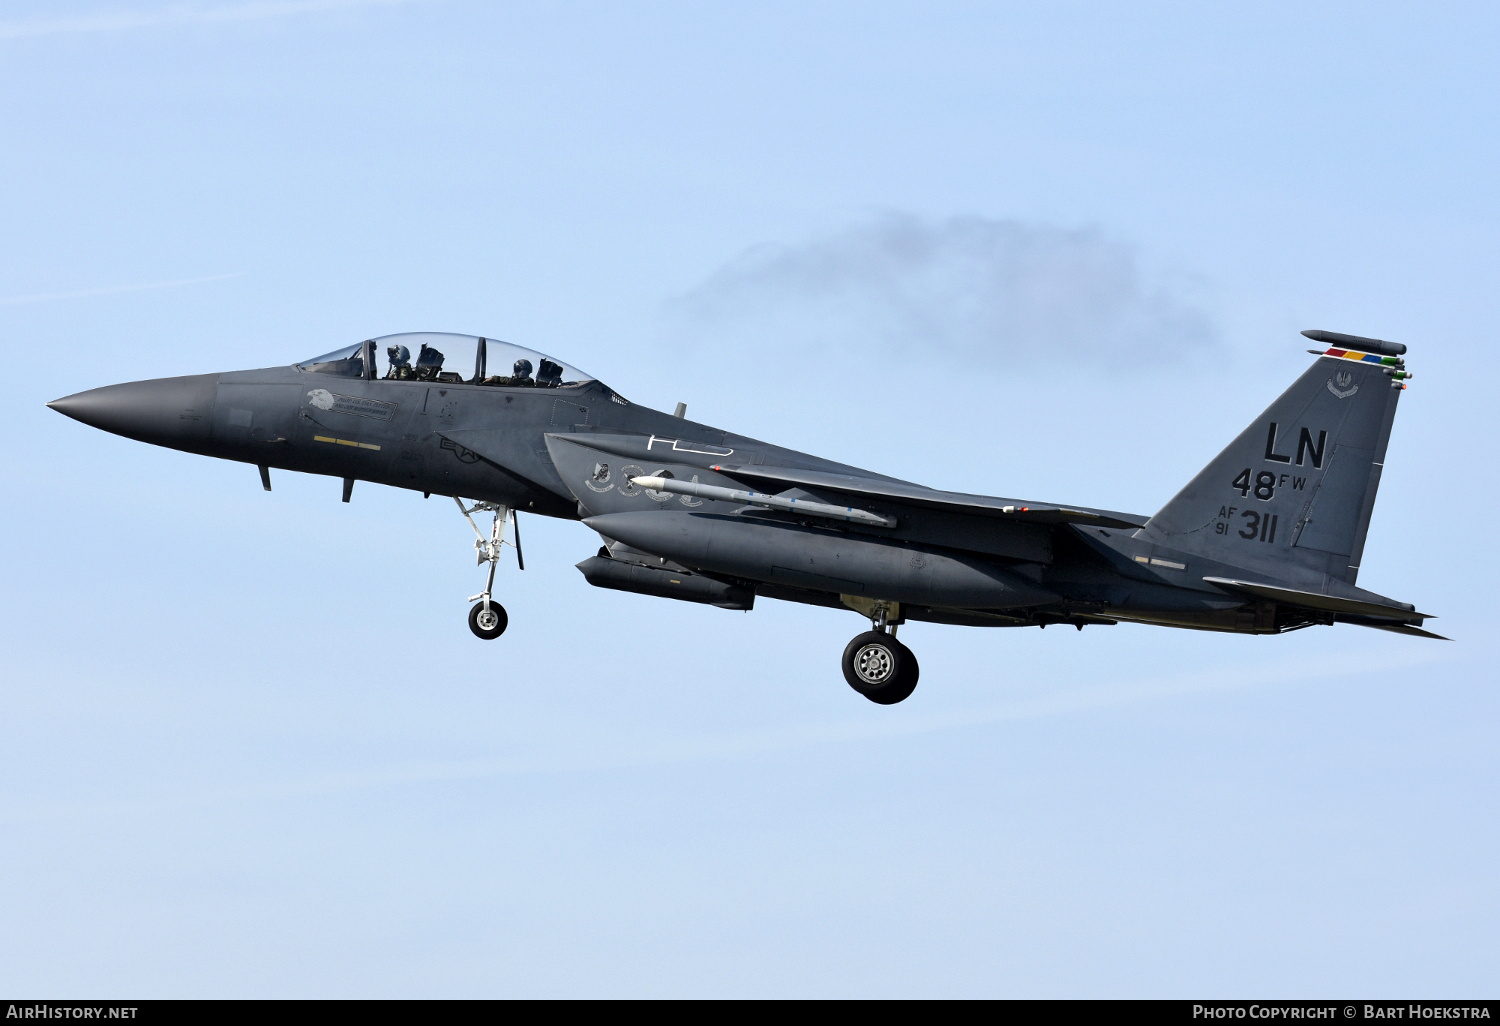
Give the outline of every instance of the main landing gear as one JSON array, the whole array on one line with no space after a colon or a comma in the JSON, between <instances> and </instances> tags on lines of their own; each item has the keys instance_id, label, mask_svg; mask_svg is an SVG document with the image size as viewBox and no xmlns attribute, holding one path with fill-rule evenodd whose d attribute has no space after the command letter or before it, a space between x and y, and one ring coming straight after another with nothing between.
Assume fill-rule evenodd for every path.
<instances>
[{"instance_id":1,"label":"main landing gear","mask_svg":"<svg viewBox=\"0 0 1500 1026\"><path fill-rule=\"evenodd\" d=\"M491 598L502 545L515 547L519 569L525 570L520 544L518 522L515 511L494 503L478 502L466 509L463 501L455 496L455 502L476 535L475 546L478 564L489 563L486 585L481 593L470 597L469 601L476 602L469 614L468 620L471 631L478 637L485 640L494 640L504 633L508 625L508 617L504 607ZM493 514L491 530L487 539L470 515L476 512L489 512ZM514 525L513 542L506 541L504 537L507 521Z\"/></svg>"},{"instance_id":2,"label":"main landing gear","mask_svg":"<svg viewBox=\"0 0 1500 1026\"><path fill-rule=\"evenodd\" d=\"M893 603L873 603L869 612L874 629L858 635L846 646L842 659L843 673L851 688L871 701L885 705L897 704L911 695L919 680L919 666L914 653L896 639L898 607Z\"/></svg>"}]
</instances>

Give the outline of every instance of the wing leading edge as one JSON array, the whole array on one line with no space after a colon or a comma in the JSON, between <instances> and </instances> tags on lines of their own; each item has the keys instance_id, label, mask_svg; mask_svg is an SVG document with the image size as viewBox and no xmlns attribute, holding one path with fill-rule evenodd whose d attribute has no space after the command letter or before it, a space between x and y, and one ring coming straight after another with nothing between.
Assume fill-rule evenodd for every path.
<instances>
[{"instance_id":1,"label":"wing leading edge","mask_svg":"<svg viewBox=\"0 0 1500 1026\"><path fill-rule=\"evenodd\" d=\"M719 464L711 467L714 471L749 484L804 488L817 492L828 492L914 507L1036 524L1056 524L1073 523L1124 529L1143 527L1149 518L1118 512L1076 507L1064 507L1003 498L942 491L899 482L885 481L792 468Z\"/></svg>"}]
</instances>

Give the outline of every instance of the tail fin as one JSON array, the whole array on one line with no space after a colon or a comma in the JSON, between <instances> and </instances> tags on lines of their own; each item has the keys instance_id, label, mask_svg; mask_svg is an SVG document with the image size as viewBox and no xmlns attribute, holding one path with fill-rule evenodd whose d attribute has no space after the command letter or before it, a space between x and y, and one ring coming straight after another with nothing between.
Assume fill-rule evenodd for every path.
<instances>
[{"instance_id":1,"label":"tail fin","mask_svg":"<svg viewBox=\"0 0 1500 1026\"><path fill-rule=\"evenodd\" d=\"M1163 544L1239 565L1285 560L1351 584L1355 582L1400 392L1405 386L1404 344L1308 330L1304 335L1334 345L1325 350L1310 350L1320 358L1288 389L1151 519L1143 531Z\"/></svg>"}]
</instances>

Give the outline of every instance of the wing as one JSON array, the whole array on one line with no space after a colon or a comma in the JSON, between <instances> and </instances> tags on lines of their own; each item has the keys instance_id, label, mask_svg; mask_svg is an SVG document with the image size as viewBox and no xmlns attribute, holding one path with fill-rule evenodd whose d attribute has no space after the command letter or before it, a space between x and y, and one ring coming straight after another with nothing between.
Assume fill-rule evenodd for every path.
<instances>
[{"instance_id":1,"label":"wing","mask_svg":"<svg viewBox=\"0 0 1500 1026\"><path fill-rule=\"evenodd\" d=\"M1063 507L1050 504L935 490L912 484L781 467L733 465L713 465L712 470L756 487L778 490L799 488L920 508L1035 524L1073 523L1125 529L1143 527L1149 518L1124 513L1080 507Z\"/></svg>"}]
</instances>

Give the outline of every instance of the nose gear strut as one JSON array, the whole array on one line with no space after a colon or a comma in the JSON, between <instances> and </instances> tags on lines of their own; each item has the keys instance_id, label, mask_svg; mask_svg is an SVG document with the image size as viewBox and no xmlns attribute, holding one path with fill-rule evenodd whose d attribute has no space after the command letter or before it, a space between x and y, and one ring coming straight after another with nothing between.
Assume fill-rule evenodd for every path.
<instances>
[{"instance_id":1,"label":"nose gear strut","mask_svg":"<svg viewBox=\"0 0 1500 1026\"><path fill-rule=\"evenodd\" d=\"M486 640L498 638L508 626L508 617L502 605L492 599L495 576L503 545L510 545L516 550L518 569L524 570L524 561L520 544L517 512L503 505L481 501L466 509L462 499L454 496L455 502L476 536L476 565L488 562L489 566L485 588L478 594L470 597L467 601L476 602L469 615L470 630L479 638ZM479 528L471 515L477 512L491 512L493 519L488 539ZM513 525L513 541L507 541L505 537L507 522Z\"/></svg>"}]
</instances>

